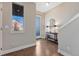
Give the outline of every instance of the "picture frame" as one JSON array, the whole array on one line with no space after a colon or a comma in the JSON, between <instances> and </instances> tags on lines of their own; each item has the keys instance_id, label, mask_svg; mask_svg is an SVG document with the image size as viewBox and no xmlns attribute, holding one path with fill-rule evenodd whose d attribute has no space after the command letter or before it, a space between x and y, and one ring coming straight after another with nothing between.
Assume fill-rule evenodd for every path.
<instances>
[{"instance_id":1,"label":"picture frame","mask_svg":"<svg viewBox=\"0 0 79 59\"><path fill-rule=\"evenodd\" d=\"M11 29L12 27L11 32L14 33L23 33L24 31L24 6L16 3L12 3L12 17L11 15L12 18L11 20L12 22L11 26L12 25Z\"/></svg>"}]
</instances>

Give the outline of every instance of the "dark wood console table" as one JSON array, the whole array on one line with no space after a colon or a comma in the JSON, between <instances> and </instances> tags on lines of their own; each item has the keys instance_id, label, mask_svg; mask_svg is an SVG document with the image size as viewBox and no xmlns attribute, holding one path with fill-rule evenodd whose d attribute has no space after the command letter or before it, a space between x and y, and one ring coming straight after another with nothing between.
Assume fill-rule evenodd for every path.
<instances>
[{"instance_id":1,"label":"dark wood console table","mask_svg":"<svg viewBox=\"0 0 79 59\"><path fill-rule=\"evenodd\" d=\"M57 37L58 33L54 33L48 32L46 34L46 39L52 41L56 43L58 43L58 38Z\"/></svg>"}]
</instances>

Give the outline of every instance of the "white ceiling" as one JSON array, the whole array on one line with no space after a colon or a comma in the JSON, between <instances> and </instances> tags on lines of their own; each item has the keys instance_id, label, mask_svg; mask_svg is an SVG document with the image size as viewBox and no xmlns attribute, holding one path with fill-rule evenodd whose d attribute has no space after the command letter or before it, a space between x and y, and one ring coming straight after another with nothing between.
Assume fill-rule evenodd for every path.
<instances>
[{"instance_id":1,"label":"white ceiling","mask_svg":"<svg viewBox=\"0 0 79 59\"><path fill-rule=\"evenodd\" d=\"M49 2L47 6L46 4L48 3L46 2L37 2L36 5L36 10L42 12L46 12L51 9L59 5L60 4L62 3L60 2Z\"/></svg>"}]
</instances>

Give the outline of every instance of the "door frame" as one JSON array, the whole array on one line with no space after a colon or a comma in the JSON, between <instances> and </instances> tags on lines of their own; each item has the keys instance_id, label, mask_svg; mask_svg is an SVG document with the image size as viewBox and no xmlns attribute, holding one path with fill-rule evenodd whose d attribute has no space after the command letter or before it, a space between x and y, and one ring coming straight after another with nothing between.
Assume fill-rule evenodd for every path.
<instances>
[{"instance_id":1,"label":"door frame","mask_svg":"<svg viewBox=\"0 0 79 59\"><path fill-rule=\"evenodd\" d=\"M0 3L0 56L2 53L1 54L2 50L1 52L2 47L2 3Z\"/></svg>"},{"instance_id":2,"label":"door frame","mask_svg":"<svg viewBox=\"0 0 79 59\"><path fill-rule=\"evenodd\" d=\"M35 16L40 17L40 36L37 37L36 34L36 30L35 28L35 33L36 39L41 38L41 15L37 15Z\"/></svg>"}]
</instances>

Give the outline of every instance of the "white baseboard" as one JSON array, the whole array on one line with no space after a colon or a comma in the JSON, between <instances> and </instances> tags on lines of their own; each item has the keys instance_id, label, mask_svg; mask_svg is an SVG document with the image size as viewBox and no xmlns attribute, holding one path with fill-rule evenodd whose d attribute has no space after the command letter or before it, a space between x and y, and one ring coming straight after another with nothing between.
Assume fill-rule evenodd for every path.
<instances>
[{"instance_id":1,"label":"white baseboard","mask_svg":"<svg viewBox=\"0 0 79 59\"><path fill-rule=\"evenodd\" d=\"M70 54L60 49L58 49L58 52L65 56L72 56Z\"/></svg>"},{"instance_id":2,"label":"white baseboard","mask_svg":"<svg viewBox=\"0 0 79 59\"><path fill-rule=\"evenodd\" d=\"M31 47L37 45L35 44L29 44L31 45L27 45L18 47L11 49L3 51L2 52L0 55L3 55L9 53L20 50L22 49Z\"/></svg>"},{"instance_id":3,"label":"white baseboard","mask_svg":"<svg viewBox=\"0 0 79 59\"><path fill-rule=\"evenodd\" d=\"M0 49L0 57L2 55L2 51Z\"/></svg>"}]
</instances>

